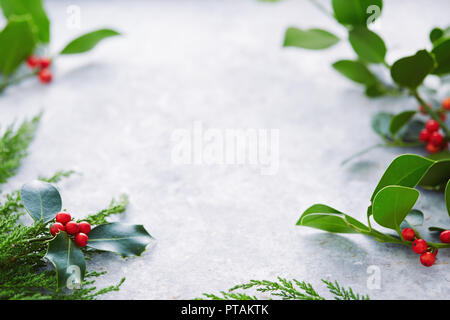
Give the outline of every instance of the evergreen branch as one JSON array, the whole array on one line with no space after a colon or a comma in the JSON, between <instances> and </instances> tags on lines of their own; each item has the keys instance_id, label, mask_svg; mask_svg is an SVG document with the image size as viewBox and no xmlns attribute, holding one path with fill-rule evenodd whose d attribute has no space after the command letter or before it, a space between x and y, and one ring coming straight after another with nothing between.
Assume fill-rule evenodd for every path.
<instances>
[{"instance_id":1,"label":"evergreen branch","mask_svg":"<svg viewBox=\"0 0 450 320\"><path fill-rule=\"evenodd\" d=\"M39 176L38 180L49 183L56 183L60 182L63 178L67 178L76 173L76 171L72 170L66 170L68 171L60 170L61 171L57 171L53 176L49 177L45 178L47 177Z\"/></svg>"},{"instance_id":2,"label":"evergreen branch","mask_svg":"<svg viewBox=\"0 0 450 320\"><path fill-rule=\"evenodd\" d=\"M106 219L112 215L124 213L129 202L128 196L125 194L121 194L118 200L112 199L108 208L102 210L96 213L88 215L87 217L78 221L78 222L83 221L87 221L92 225L96 225L108 223Z\"/></svg>"},{"instance_id":3,"label":"evergreen branch","mask_svg":"<svg viewBox=\"0 0 450 320\"><path fill-rule=\"evenodd\" d=\"M370 300L369 295L365 295L355 294L350 286L347 290L339 285L337 281L333 282L327 281L322 279L322 282L326 284L329 290L334 296L335 300Z\"/></svg>"},{"instance_id":4,"label":"evergreen branch","mask_svg":"<svg viewBox=\"0 0 450 320\"><path fill-rule=\"evenodd\" d=\"M27 149L33 138L42 114L41 113L28 121L24 121L17 130L14 130L14 124L7 127L7 128L0 140L0 184L4 183L15 174L17 169L20 165L21 161L27 154Z\"/></svg>"}]
</instances>

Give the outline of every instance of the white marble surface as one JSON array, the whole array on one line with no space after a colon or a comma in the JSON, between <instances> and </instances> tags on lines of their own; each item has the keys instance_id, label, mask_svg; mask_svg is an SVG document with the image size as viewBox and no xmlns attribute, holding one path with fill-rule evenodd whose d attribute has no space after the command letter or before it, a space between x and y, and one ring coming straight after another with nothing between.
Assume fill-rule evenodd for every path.
<instances>
[{"instance_id":1,"label":"white marble surface","mask_svg":"<svg viewBox=\"0 0 450 320\"><path fill-rule=\"evenodd\" d=\"M329 64L338 59L354 57L345 42L328 51L316 52L281 48L285 28L290 25L301 27L324 27L345 37L345 31L305 0L288 0L273 4L254 0L66 1L45 1L52 19L53 52L78 33L109 25L123 32L123 36L104 43L89 54L56 60L54 84L42 86L33 79L8 90L0 97L0 117L2 125L45 110L40 130L18 175L5 188L12 189L40 174L51 175L56 169L75 169L83 174L60 184L65 207L75 215L81 216L104 207L112 197L124 192L130 195L131 205L121 220L132 223L143 223L158 242L141 257L124 261L110 253L89 263L89 267L104 267L109 273L98 281L100 286L115 283L124 275L127 279L121 291L104 297L111 299L182 299L198 297L203 292L216 292L250 279L274 279L279 276L309 281L324 292L319 279L329 277L375 298L400 299L409 298L430 299L450 297L449 253L442 249L436 266L423 268L416 255L406 248L381 244L359 235L341 236L294 226L301 212L313 203L322 202L362 219L372 190L387 165L401 150L376 150L345 167L340 167L340 161L361 148L379 142L369 127L371 115L379 110L398 110L416 107L413 100L366 99L361 89L335 73ZM276 175L261 175L258 168L250 166L175 165L171 160L171 135L177 128L191 128L195 120L209 128L280 129L280 167ZM432 4L417 0L387 1L379 30L390 49L388 62L428 45L428 32L434 25L447 26L450 3L446 0L435 0ZM441 196L425 192L416 206L426 212L428 223L448 220ZM79 5L82 15L81 31L66 28L67 5ZM381 270L381 289L367 289L367 268L373 265Z\"/></svg>"}]
</instances>

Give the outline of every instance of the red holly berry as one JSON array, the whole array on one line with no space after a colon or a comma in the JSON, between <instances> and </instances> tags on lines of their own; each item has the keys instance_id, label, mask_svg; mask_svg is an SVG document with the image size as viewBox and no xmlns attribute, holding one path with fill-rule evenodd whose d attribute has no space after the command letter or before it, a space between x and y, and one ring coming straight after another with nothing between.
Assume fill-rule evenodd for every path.
<instances>
[{"instance_id":1,"label":"red holly berry","mask_svg":"<svg viewBox=\"0 0 450 320\"><path fill-rule=\"evenodd\" d=\"M54 236L61 231L65 231L65 228L63 224L58 222L57 222L53 224L52 225L50 228L50 232L52 236Z\"/></svg>"},{"instance_id":2,"label":"red holly berry","mask_svg":"<svg viewBox=\"0 0 450 320\"><path fill-rule=\"evenodd\" d=\"M88 222L84 221L83 221L79 223L79 232L83 233L87 235L91 230L91 226Z\"/></svg>"},{"instance_id":3,"label":"red holly berry","mask_svg":"<svg viewBox=\"0 0 450 320\"><path fill-rule=\"evenodd\" d=\"M442 102L442 105L443 109L448 110L450 110L450 97L445 98Z\"/></svg>"},{"instance_id":4,"label":"red holly berry","mask_svg":"<svg viewBox=\"0 0 450 320\"><path fill-rule=\"evenodd\" d=\"M444 140L443 135L439 132L433 132L430 136L429 142L435 146L437 147L441 146Z\"/></svg>"},{"instance_id":5,"label":"red holly berry","mask_svg":"<svg viewBox=\"0 0 450 320\"><path fill-rule=\"evenodd\" d=\"M82 247L86 246L88 240L88 236L85 234L81 232L77 234L74 239L76 243L79 247Z\"/></svg>"},{"instance_id":6,"label":"red holly berry","mask_svg":"<svg viewBox=\"0 0 450 320\"><path fill-rule=\"evenodd\" d=\"M408 241L412 241L414 239L415 235L415 233L413 229L409 228L404 228L402 231L402 235L405 240Z\"/></svg>"},{"instance_id":7,"label":"red holly berry","mask_svg":"<svg viewBox=\"0 0 450 320\"><path fill-rule=\"evenodd\" d=\"M427 151L432 154L439 152L441 150L440 147L441 146L435 146L434 144L430 143L428 143L426 147Z\"/></svg>"},{"instance_id":8,"label":"red holly berry","mask_svg":"<svg viewBox=\"0 0 450 320\"><path fill-rule=\"evenodd\" d=\"M428 267L432 266L435 262L435 258L436 259L434 254L430 252L426 252L422 254L420 258L420 262L425 266Z\"/></svg>"},{"instance_id":9,"label":"red holly berry","mask_svg":"<svg viewBox=\"0 0 450 320\"><path fill-rule=\"evenodd\" d=\"M425 125L426 129L431 133L439 130L440 126L438 122L436 120L432 119L431 119L427 121Z\"/></svg>"},{"instance_id":10,"label":"red holly berry","mask_svg":"<svg viewBox=\"0 0 450 320\"><path fill-rule=\"evenodd\" d=\"M68 234L73 235L77 234L79 232L79 228L78 223L77 223L74 221L69 221L65 226L66 230Z\"/></svg>"},{"instance_id":11,"label":"red holly berry","mask_svg":"<svg viewBox=\"0 0 450 320\"><path fill-rule=\"evenodd\" d=\"M430 133L427 129L422 129L420 132L419 139L424 142L427 142L430 138L431 134Z\"/></svg>"},{"instance_id":12,"label":"red holly berry","mask_svg":"<svg viewBox=\"0 0 450 320\"><path fill-rule=\"evenodd\" d=\"M26 61L27 65L31 68L35 68L37 67L39 63L39 59L34 55L30 55L32 56L28 57Z\"/></svg>"},{"instance_id":13,"label":"red holly berry","mask_svg":"<svg viewBox=\"0 0 450 320\"><path fill-rule=\"evenodd\" d=\"M51 64L51 59L44 57L38 60L39 67L43 69L48 68Z\"/></svg>"},{"instance_id":14,"label":"red holly berry","mask_svg":"<svg viewBox=\"0 0 450 320\"><path fill-rule=\"evenodd\" d=\"M50 70L48 69L43 69L39 71L38 76L39 79L41 83L45 83L43 84L50 83L52 80L52 74Z\"/></svg>"},{"instance_id":15,"label":"red holly berry","mask_svg":"<svg viewBox=\"0 0 450 320\"><path fill-rule=\"evenodd\" d=\"M69 213L65 212L59 212L56 216L56 221L64 225L71 220L71 215Z\"/></svg>"},{"instance_id":16,"label":"red holly berry","mask_svg":"<svg viewBox=\"0 0 450 320\"><path fill-rule=\"evenodd\" d=\"M440 238L441 242L446 243L450 243L450 230L446 230L442 232L441 231Z\"/></svg>"},{"instance_id":17,"label":"red holly berry","mask_svg":"<svg viewBox=\"0 0 450 320\"><path fill-rule=\"evenodd\" d=\"M427 251L427 246L428 248L426 241L422 239L417 239L413 241L412 246L412 250L416 253L421 254Z\"/></svg>"}]
</instances>

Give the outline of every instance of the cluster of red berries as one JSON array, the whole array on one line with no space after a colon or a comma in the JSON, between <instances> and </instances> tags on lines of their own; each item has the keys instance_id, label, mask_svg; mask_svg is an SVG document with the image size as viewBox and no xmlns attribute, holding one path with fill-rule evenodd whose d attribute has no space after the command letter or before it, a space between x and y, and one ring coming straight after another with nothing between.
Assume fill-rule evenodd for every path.
<instances>
[{"instance_id":1,"label":"cluster of red berries","mask_svg":"<svg viewBox=\"0 0 450 320\"><path fill-rule=\"evenodd\" d=\"M55 217L56 222L50 226L50 232L53 237L54 236L61 231L67 232L68 235L74 236L74 240L76 244L80 247L86 246L88 239L87 235L91 230L91 225L87 222L83 221L79 223L72 221L71 215L66 212L59 212Z\"/></svg>"},{"instance_id":2,"label":"cluster of red berries","mask_svg":"<svg viewBox=\"0 0 450 320\"><path fill-rule=\"evenodd\" d=\"M440 131L440 125L435 119L431 119L426 122L425 127L420 133L419 138L422 141L427 143L426 149L430 153L436 153L440 151L448 148L448 142L445 140L443 135ZM450 96L442 101L442 108L439 112L439 115L442 121L446 121L446 111L450 111ZM422 105L419 108L422 114L426 114L426 111Z\"/></svg>"},{"instance_id":3,"label":"cluster of red berries","mask_svg":"<svg viewBox=\"0 0 450 320\"><path fill-rule=\"evenodd\" d=\"M37 57L33 55L27 58L27 64L30 68L34 69L38 69L38 73L37 74L38 78L41 83L48 83L52 81L52 74L49 67L50 67L51 63L51 59L44 57Z\"/></svg>"},{"instance_id":4,"label":"cluster of red berries","mask_svg":"<svg viewBox=\"0 0 450 320\"><path fill-rule=\"evenodd\" d=\"M416 254L421 254L420 261L424 266L429 267L433 265L435 261L438 250L437 248L430 247L425 240L416 237L414 230L410 228L406 228L402 230L402 235L404 239L408 241L412 241L412 249ZM450 243L450 230L446 230L440 233L440 238L441 242L446 243Z\"/></svg>"}]
</instances>

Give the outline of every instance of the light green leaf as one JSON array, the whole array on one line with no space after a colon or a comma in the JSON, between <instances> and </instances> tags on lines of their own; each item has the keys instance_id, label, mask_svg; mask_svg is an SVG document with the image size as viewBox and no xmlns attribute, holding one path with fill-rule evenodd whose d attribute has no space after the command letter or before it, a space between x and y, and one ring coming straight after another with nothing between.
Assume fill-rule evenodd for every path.
<instances>
[{"instance_id":1,"label":"light green leaf","mask_svg":"<svg viewBox=\"0 0 450 320\"><path fill-rule=\"evenodd\" d=\"M78 247L72 239L68 236L66 232L59 232L54 239L49 242L48 249L45 258L49 260L53 265L55 267L57 280L57 287L58 289L66 287L70 289L78 289L80 288L85 275L86 265L83 253Z\"/></svg>"},{"instance_id":2,"label":"light green leaf","mask_svg":"<svg viewBox=\"0 0 450 320\"><path fill-rule=\"evenodd\" d=\"M26 58L32 54L36 43L36 38L30 23L31 19L30 16L22 16L15 18L11 18L0 34L0 72L6 77L13 73Z\"/></svg>"},{"instance_id":3,"label":"light green leaf","mask_svg":"<svg viewBox=\"0 0 450 320\"><path fill-rule=\"evenodd\" d=\"M399 230L400 225L411 210L419 197L419 193L416 189L400 186L387 186L380 190L375 196L372 207L372 213L375 221L380 225L384 227L396 230Z\"/></svg>"},{"instance_id":4,"label":"light green leaf","mask_svg":"<svg viewBox=\"0 0 450 320\"><path fill-rule=\"evenodd\" d=\"M15 16L27 15L31 16L32 23L35 27L37 32L37 36L40 42L48 43L50 39L50 23L43 6L42 0L0 0L0 5L6 18L10 19Z\"/></svg>"},{"instance_id":5,"label":"light green leaf","mask_svg":"<svg viewBox=\"0 0 450 320\"><path fill-rule=\"evenodd\" d=\"M409 154L404 154L394 159L386 170L379 182L372 195L371 200L372 201L377 193L383 188L387 186L394 185L413 188L419 183L430 168L435 163L434 161L417 155Z\"/></svg>"},{"instance_id":6,"label":"light green leaf","mask_svg":"<svg viewBox=\"0 0 450 320\"><path fill-rule=\"evenodd\" d=\"M296 47L315 50L328 48L339 42L339 38L331 33L327 31L320 29L314 29L304 30L298 29L294 27L291 27L286 30L284 42L284 47Z\"/></svg>"},{"instance_id":7,"label":"light green leaf","mask_svg":"<svg viewBox=\"0 0 450 320\"><path fill-rule=\"evenodd\" d=\"M365 27L356 27L349 32L349 40L354 50L362 60L371 63L383 63L385 60L386 51L386 47L384 42L382 38L378 36L375 32L371 31Z\"/></svg>"},{"instance_id":8,"label":"light green leaf","mask_svg":"<svg viewBox=\"0 0 450 320\"><path fill-rule=\"evenodd\" d=\"M421 180L419 184L422 187L428 189L440 190L444 189L447 183L450 178L450 159L442 159L444 160L439 160L434 163L429 169Z\"/></svg>"},{"instance_id":9,"label":"light green leaf","mask_svg":"<svg viewBox=\"0 0 450 320\"><path fill-rule=\"evenodd\" d=\"M102 40L109 37L120 35L118 32L110 29L102 29L87 33L73 40L68 44L67 43L66 47L59 53L63 55L68 54L77 54L86 52L92 49Z\"/></svg>"},{"instance_id":10,"label":"light green leaf","mask_svg":"<svg viewBox=\"0 0 450 320\"><path fill-rule=\"evenodd\" d=\"M391 119L389 127L389 131L392 136L395 136L397 132L407 124L412 118L416 113L416 111L404 111L396 115Z\"/></svg>"},{"instance_id":11,"label":"light green leaf","mask_svg":"<svg viewBox=\"0 0 450 320\"><path fill-rule=\"evenodd\" d=\"M383 2L382 0L332 0L332 5L334 12L335 17L338 22L344 25L361 25L365 26L373 19L378 17L381 13ZM372 6L376 6L375 8Z\"/></svg>"},{"instance_id":12,"label":"light green leaf","mask_svg":"<svg viewBox=\"0 0 450 320\"><path fill-rule=\"evenodd\" d=\"M361 84L370 85L378 81L370 70L362 63L358 61L348 60L341 60L333 63L333 68L335 69L343 75L352 80L356 82Z\"/></svg>"},{"instance_id":13,"label":"light green leaf","mask_svg":"<svg viewBox=\"0 0 450 320\"><path fill-rule=\"evenodd\" d=\"M89 238L87 246L104 251L109 251L117 253L124 257L135 256L139 256L150 242L152 238L142 225L130 225L118 223L109 223L96 226L89 234Z\"/></svg>"},{"instance_id":14,"label":"light green leaf","mask_svg":"<svg viewBox=\"0 0 450 320\"><path fill-rule=\"evenodd\" d=\"M442 41L438 41L440 42L436 44L432 51L436 60L437 66L433 72L433 74L441 75L446 74L450 72L450 38L447 38Z\"/></svg>"},{"instance_id":15,"label":"light green leaf","mask_svg":"<svg viewBox=\"0 0 450 320\"><path fill-rule=\"evenodd\" d=\"M414 90L420 85L421 85L426 76L431 73L435 65L435 61L433 57L429 52L425 50L420 50L415 55L399 59L392 65L391 70L391 75L394 81L400 85Z\"/></svg>"},{"instance_id":16,"label":"light green leaf","mask_svg":"<svg viewBox=\"0 0 450 320\"><path fill-rule=\"evenodd\" d=\"M302 215L297 223L297 225L310 227L334 233L362 233L369 232L368 227L355 219L335 209L323 204L315 204L306 210Z\"/></svg>"},{"instance_id":17,"label":"light green leaf","mask_svg":"<svg viewBox=\"0 0 450 320\"><path fill-rule=\"evenodd\" d=\"M62 201L59 192L55 187L48 183L37 180L26 184L21 189L21 199L26 209L34 220L37 221L41 220L45 223L55 218L56 214L61 211Z\"/></svg>"}]
</instances>

